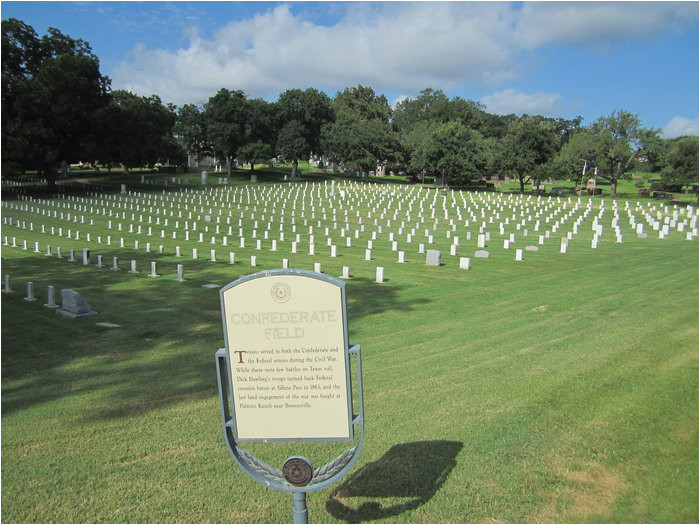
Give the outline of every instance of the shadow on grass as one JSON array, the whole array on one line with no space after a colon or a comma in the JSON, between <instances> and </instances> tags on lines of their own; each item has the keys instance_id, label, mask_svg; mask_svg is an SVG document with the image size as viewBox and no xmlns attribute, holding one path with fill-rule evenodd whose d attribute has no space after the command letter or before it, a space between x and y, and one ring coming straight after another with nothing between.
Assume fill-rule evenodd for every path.
<instances>
[{"instance_id":1,"label":"shadow on grass","mask_svg":"<svg viewBox=\"0 0 700 525\"><path fill-rule=\"evenodd\" d=\"M436 440L400 444L394 446L379 460L366 465L333 490L326 504L327 511L335 517L351 523L357 523L386 518L417 508L429 501L444 483L451 471L456 465L456 458L463 447L462 442ZM358 498L354 506L353 498Z\"/></svg>"},{"instance_id":2,"label":"shadow on grass","mask_svg":"<svg viewBox=\"0 0 700 525\"><path fill-rule=\"evenodd\" d=\"M3 260L3 272L12 275L15 294L3 297L2 341L3 345L2 388L2 412L6 415L48 402L83 398L82 418L88 420L115 419L159 409L190 399L203 399L216 396L215 351L224 346L218 289L203 289L202 284L209 282L225 283L236 279L240 273L253 273L249 267L234 271L230 265L219 263L195 263L186 283L177 283L172 275L150 280L143 272L137 276L90 267L35 255ZM348 284L348 322L392 310L407 311L417 306L414 301L402 300L400 286L385 284L379 285L368 279L356 278ZM55 311L42 307L46 283L54 285L59 303L61 288L74 288L85 298L99 315L83 319L69 320L55 315ZM35 281L38 301L31 303L22 300L24 283L29 280ZM121 328L109 330L94 325L102 320L120 324Z\"/></svg>"}]
</instances>

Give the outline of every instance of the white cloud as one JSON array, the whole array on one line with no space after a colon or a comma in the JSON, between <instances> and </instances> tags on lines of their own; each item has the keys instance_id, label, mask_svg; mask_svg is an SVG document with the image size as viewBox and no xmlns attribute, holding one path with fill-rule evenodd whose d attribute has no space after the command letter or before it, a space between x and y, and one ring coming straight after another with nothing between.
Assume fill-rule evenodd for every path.
<instances>
[{"instance_id":1,"label":"white cloud","mask_svg":"<svg viewBox=\"0 0 700 525\"><path fill-rule=\"evenodd\" d=\"M700 121L698 118L692 119L685 118L680 116L676 116L664 126L661 136L665 138L673 138L685 135L698 135L699 125L700 127Z\"/></svg>"},{"instance_id":2,"label":"white cloud","mask_svg":"<svg viewBox=\"0 0 700 525\"><path fill-rule=\"evenodd\" d=\"M693 25L697 26L698 14L698 4L694 2L524 2L521 14L517 17L515 34L518 41L530 48L534 48L549 44L584 44L605 48L616 42L627 39L648 38L667 30L681 31Z\"/></svg>"},{"instance_id":3,"label":"white cloud","mask_svg":"<svg viewBox=\"0 0 700 525\"><path fill-rule=\"evenodd\" d=\"M489 112L504 115L511 114L515 114L519 115L523 114L549 116L553 117L560 113L559 105L562 97L559 93L548 93L540 91L535 93L529 94L518 92L513 89L507 89L482 97L480 102L486 106Z\"/></svg>"},{"instance_id":4,"label":"white cloud","mask_svg":"<svg viewBox=\"0 0 700 525\"><path fill-rule=\"evenodd\" d=\"M213 34L201 35L194 27L187 31L188 43L176 51L138 47L110 75L114 89L128 89L142 95L159 94L164 101L177 103L204 102L220 88L242 89L248 96L274 98L284 89L314 87L331 93L358 84L369 85L379 92L415 93L427 87L450 90L471 84L494 89L511 82L534 63L531 50L550 43L564 44L595 40L602 43L620 38L644 38L675 22L681 27L694 8L697 24L697 3L672 2L616 3L525 2L522 6L503 2L401 2L358 3L340 4L345 12L333 26L312 22L310 13L295 14L289 5L280 5L246 19L228 22Z\"/></svg>"}]
</instances>

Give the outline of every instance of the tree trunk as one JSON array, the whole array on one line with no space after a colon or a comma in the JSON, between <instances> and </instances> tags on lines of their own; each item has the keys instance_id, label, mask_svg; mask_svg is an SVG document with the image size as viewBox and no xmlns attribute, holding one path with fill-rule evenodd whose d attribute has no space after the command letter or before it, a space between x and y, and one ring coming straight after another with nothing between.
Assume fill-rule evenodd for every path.
<instances>
[{"instance_id":1,"label":"tree trunk","mask_svg":"<svg viewBox=\"0 0 700 525\"><path fill-rule=\"evenodd\" d=\"M49 191L56 191L56 174L55 170L49 169L47 170L42 170L47 182L47 187Z\"/></svg>"},{"instance_id":2,"label":"tree trunk","mask_svg":"<svg viewBox=\"0 0 700 525\"><path fill-rule=\"evenodd\" d=\"M290 177L291 179L295 179L297 175L298 164L298 160L297 159L293 159L292 164L292 171Z\"/></svg>"},{"instance_id":3,"label":"tree trunk","mask_svg":"<svg viewBox=\"0 0 700 525\"><path fill-rule=\"evenodd\" d=\"M524 177L521 176L517 178L519 181L521 194L524 194L524 188L525 182Z\"/></svg>"},{"instance_id":4,"label":"tree trunk","mask_svg":"<svg viewBox=\"0 0 700 525\"><path fill-rule=\"evenodd\" d=\"M617 179L613 179L611 182L611 192L610 194L611 198L616 198L617 196Z\"/></svg>"},{"instance_id":5,"label":"tree trunk","mask_svg":"<svg viewBox=\"0 0 700 525\"><path fill-rule=\"evenodd\" d=\"M232 173L232 167L231 158L230 156L226 156L227 176L230 177L231 177Z\"/></svg>"}]
</instances>

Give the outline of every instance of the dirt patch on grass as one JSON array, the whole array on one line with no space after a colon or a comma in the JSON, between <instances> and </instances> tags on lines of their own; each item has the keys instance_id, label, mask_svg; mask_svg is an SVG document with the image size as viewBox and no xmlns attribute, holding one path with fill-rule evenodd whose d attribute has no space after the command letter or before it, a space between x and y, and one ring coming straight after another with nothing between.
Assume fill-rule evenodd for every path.
<instances>
[{"instance_id":1,"label":"dirt patch on grass","mask_svg":"<svg viewBox=\"0 0 700 525\"><path fill-rule=\"evenodd\" d=\"M573 494L574 503L567 513L571 516L576 518L601 517L608 516L616 499L627 489L627 485L620 475L609 468L597 463L591 463L586 470L577 471L563 470L560 475L574 483Z\"/></svg>"},{"instance_id":2,"label":"dirt patch on grass","mask_svg":"<svg viewBox=\"0 0 700 525\"><path fill-rule=\"evenodd\" d=\"M560 464L555 465L554 470L556 475L562 483L551 496L548 502L544 504L537 516L532 520L540 523L608 521L615 502L629 487L620 474L608 467L595 462L590 462L577 469L567 468Z\"/></svg>"}]
</instances>

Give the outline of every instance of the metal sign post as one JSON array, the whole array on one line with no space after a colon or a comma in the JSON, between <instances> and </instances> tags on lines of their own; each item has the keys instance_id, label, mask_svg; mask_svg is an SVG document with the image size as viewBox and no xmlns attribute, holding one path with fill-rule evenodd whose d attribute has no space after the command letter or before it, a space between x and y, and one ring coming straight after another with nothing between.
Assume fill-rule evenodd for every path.
<instances>
[{"instance_id":1,"label":"metal sign post","mask_svg":"<svg viewBox=\"0 0 700 525\"><path fill-rule=\"evenodd\" d=\"M216 351L217 374L222 425L229 453L243 471L263 486L293 494L294 523L307 523L306 494L326 487L336 482L350 470L358 458L364 442L363 392L360 346L348 344L345 286L343 281L315 272L285 269L266 271L242 277L221 289L220 294L226 348ZM269 465L241 447L240 442L355 441L355 426L360 430L357 443L320 468L314 468L309 460L296 456L287 459L280 469ZM351 370L353 363L356 376L358 413L354 413Z\"/></svg>"}]
</instances>

